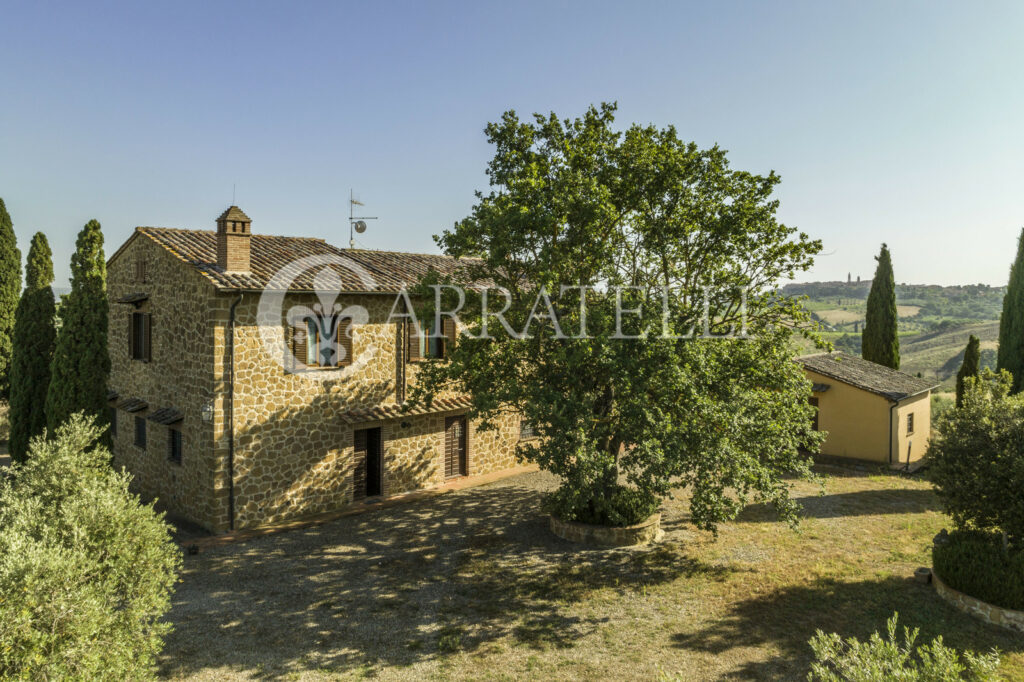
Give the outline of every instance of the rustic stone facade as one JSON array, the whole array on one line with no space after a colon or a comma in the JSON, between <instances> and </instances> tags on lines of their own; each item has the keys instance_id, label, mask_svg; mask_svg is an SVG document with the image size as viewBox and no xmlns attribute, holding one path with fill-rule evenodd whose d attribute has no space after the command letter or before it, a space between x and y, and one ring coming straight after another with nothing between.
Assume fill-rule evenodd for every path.
<instances>
[{"instance_id":1,"label":"rustic stone facade","mask_svg":"<svg viewBox=\"0 0 1024 682\"><path fill-rule=\"evenodd\" d=\"M360 305L368 311L369 322L353 326L353 364L343 369L293 371L285 323L270 328L271 344L256 323L260 292L219 290L210 279L144 233L137 232L108 262L108 289L111 302L109 344L112 361L110 388L119 395L112 403L119 419L114 444L115 462L133 473L135 487L147 497L156 497L172 513L217 532L252 527L336 509L354 501L354 430L380 426L382 450L382 492L384 496L444 484L444 419L465 409L359 422L349 417L353 410L396 404L403 382L415 381L415 363L406 363L400 324L386 322L395 297L386 293L340 295L341 305ZM519 415L509 414L497 419L498 428L482 432L475 421L469 422L467 475L485 474L514 467L519 436ZM132 312L152 312L152 361L130 359L129 330ZM134 417L148 418L159 408L172 408L184 415L180 422L167 427L147 419L147 448L134 446ZM168 459L168 429L181 430L183 451L180 465ZM287 295L284 306L315 304L314 294ZM116 407L131 398L146 402L147 409L132 414ZM145 261L145 281L139 281L138 261ZM143 292L145 299L118 304L118 299L136 299ZM234 334L230 333L234 306ZM210 409L204 422L203 406Z\"/></svg>"}]
</instances>

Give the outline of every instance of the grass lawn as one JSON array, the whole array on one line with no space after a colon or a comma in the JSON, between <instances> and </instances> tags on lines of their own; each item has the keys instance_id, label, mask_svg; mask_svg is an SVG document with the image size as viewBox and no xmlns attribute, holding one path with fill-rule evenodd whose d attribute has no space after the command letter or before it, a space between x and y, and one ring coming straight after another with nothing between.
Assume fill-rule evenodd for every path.
<instances>
[{"instance_id":1,"label":"grass lawn","mask_svg":"<svg viewBox=\"0 0 1024 682\"><path fill-rule=\"evenodd\" d=\"M692 528L680 500L665 504L665 542L652 548L603 551L583 549L550 536L538 505L553 479L539 472L314 527L188 555L170 616L175 626L163 656L163 674L174 679L560 679L805 679L810 651L806 643L817 628L864 638L897 610L902 623L921 627L923 640L941 634L947 643L960 648L1002 649L1007 679L1024 679L1024 637L981 623L943 603L931 588L912 581L913 569L930 563L931 537L947 523L926 480L890 475L868 476L823 469L825 488L805 483L794 484L808 514L798 533L776 521L770 509L750 506L737 522L722 527L718 539Z\"/></svg>"}]
</instances>

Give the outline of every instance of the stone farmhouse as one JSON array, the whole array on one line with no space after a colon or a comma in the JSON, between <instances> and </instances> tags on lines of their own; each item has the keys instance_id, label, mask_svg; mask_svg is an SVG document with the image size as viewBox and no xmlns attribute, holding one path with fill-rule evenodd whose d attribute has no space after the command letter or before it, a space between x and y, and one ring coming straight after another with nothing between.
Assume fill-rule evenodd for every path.
<instances>
[{"instance_id":1,"label":"stone farmhouse","mask_svg":"<svg viewBox=\"0 0 1024 682\"><path fill-rule=\"evenodd\" d=\"M406 404L406 394L421 361L442 357L457 335L449 323L437 338L417 335L407 319L395 319L396 294L431 270L458 276L460 262L444 256L337 248L319 239L252 234L250 219L234 205L216 219L216 231L139 227L108 261L110 378L109 383L114 462L131 472L140 494L157 498L170 513L216 532L255 527L301 516L329 512L364 499L438 486L455 477L478 476L516 467L516 444L532 434L516 413L500 417L497 429L479 430L477 421L467 419L468 398L453 394L437 395L432 407Z\"/></svg>"}]
</instances>

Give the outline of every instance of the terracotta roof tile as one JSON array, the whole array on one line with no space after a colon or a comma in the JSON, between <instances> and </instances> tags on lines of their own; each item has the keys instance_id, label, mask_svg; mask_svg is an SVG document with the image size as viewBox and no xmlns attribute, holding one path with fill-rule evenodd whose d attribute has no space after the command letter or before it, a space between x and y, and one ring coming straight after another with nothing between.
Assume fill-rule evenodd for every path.
<instances>
[{"instance_id":1,"label":"terracotta roof tile","mask_svg":"<svg viewBox=\"0 0 1024 682\"><path fill-rule=\"evenodd\" d=\"M472 400L468 397L445 398L436 398L429 409L423 403L413 404L395 404L383 405L349 411L339 415L340 419L348 424L371 421L377 421L395 418L464 409L470 407Z\"/></svg>"},{"instance_id":2,"label":"terracotta roof tile","mask_svg":"<svg viewBox=\"0 0 1024 682\"><path fill-rule=\"evenodd\" d=\"M116 405L117 408L131 413L138 412L148 409L148 403L138 398L128 398L123 400Z\"/></svg>"},{"instance_id":3,"label":"terracotta roof tile","mask_svg":"<svg viewBox=\"0 0 1024 682\"><path fill-rule=\"evenodd\" d=\"M882 396L895 401L935 388L939 385L932 381L916 377L846 353L820 353L795 359L807 369Z\"/></svg>"},{"instance_id":4,"label":"terracotta roof tile","mask_svg":"<svg viewBox=\"0 0 1024 682\"><path fill-rule=\"evenodd\" d=\"M467 261L439 255L337 248L321 239L253 234L251 238L251 273L225 273L216 264L217 243L215 231L148 227L138 227L137 232L149 238L201 273L220 290L264 290L277 273L283 271L291 280L289 291L314 291L314 276L323 268L307 268L301 271L292 264L305 257L332 256L347 259L359 267L352 267L330 264L326 265L337 274L341 282L340 290L348 292L395 292L412 285L432 270L457 279Z\"/></svg>"},{"instance_id":5,"label":"terracotta roof tile","mask_svg":"<svg viewBox=\"0 0 1024 682\"><path fill-rule=\"evenodd\" d=\"M148 416L147 419L163 425L170 425L182 421L185 417L180 411L167 407L158 409Z\"/></svg>"}]
</instances>

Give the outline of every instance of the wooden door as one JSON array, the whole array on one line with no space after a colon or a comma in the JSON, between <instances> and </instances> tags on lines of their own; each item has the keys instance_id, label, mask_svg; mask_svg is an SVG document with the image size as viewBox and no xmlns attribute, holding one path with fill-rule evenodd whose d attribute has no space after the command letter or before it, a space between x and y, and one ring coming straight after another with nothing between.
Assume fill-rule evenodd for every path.
<instances>
[{"instance_id":1,"label":"wooden door","mask_svg":"<svg viewBox=\"0 0 1024 682\"><path fill-rule=\"evenodd\" d=\"M377 428L354 430L353 499L357 501L382 494L382 452L381 429Z\"/></svg>"},{"instance_id":2,"label":"wooden door","mask_svg":"<svg viewBox=\"0 0 1024 682\"><path fill-rule=\"evenodd\" d=\"M382 495L382 451L381 432L380 428L367 429L366 470L366 486L365 493L367 497L378 496Z\"/></svg>"},{"instance_id":3,"label":"wooden door","mask_svg":"<svg viewBox=\"0 0 1024 682\"><path fill-rule=\"evenodd\" d=\"M467 437L466 418L462 416L448 417L445 422L445 446L444 450L445 472L445 477L448 478L465 475L467 471Z\"/></svg>"}]
</instances>

